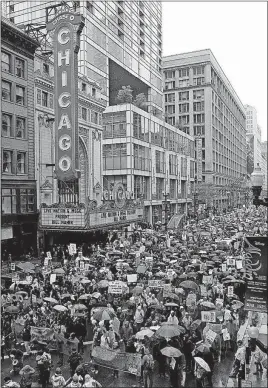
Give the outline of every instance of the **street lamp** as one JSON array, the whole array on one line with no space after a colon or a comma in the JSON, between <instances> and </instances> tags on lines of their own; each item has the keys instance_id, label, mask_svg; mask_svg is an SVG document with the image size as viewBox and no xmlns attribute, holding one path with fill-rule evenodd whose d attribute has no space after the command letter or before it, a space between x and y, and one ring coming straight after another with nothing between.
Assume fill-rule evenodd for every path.
<instances>
[{"instance_id":1,"label":"street lamp","mask_svg":"<svg viewBox=\"0 0 268 388\"><path fill-rule=\"evenodd\" d=\"M259 199L262 189L264 178L264 176L259 165L259 163L257 163L257 167L254 170L251 175L251 179L253 196L254 196L253 203L257 207L261 205L267 207L268 207L268 198L263 199L265 200Z\"/></svg>"}]
</instances>

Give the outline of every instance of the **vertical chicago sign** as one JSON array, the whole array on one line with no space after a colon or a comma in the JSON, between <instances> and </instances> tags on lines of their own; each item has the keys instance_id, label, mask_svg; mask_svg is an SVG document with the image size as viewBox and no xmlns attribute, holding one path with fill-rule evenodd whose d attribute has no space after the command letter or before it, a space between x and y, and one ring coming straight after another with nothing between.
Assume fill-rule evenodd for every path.
<instances>
[{"instance_id":1,"label":"vertical chicago sign","mask_svg":"<svg viewBox=\"0 0 268 388\"><path fill-rule=\"evenodd\" d=\"M66 12L59 14L47 24L47 30L52 38L54 50L54 54L55 104L55 170L58 181L71 181L78 178L79 163L78 152L78 57L78 53L80 45L80 35L84 26L84 19L82 15Z\"/></svg>"}]
</instances>

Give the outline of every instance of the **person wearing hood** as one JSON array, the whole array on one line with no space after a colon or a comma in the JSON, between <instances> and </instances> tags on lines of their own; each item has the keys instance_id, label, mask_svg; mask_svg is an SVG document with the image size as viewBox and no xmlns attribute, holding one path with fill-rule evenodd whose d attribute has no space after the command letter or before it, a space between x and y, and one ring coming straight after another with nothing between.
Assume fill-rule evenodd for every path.
<instances>
[{"instance_id":1,"label":"person wearing hood","mask_svg":"<svg viewBox=\"0 0 268 388\"><path fill-rule=\"evenodd\" d=\"M66 384L65 378L63 376L60 368L56 368L55 374L51 377L51 381L52 385L53 388L63 388Z\"/></svg>"},{"instance_id":2,"label":"person wearing hood","mask_svg":"<svg viewBox=\"0 0 268 388\"><path fill-rule=\"evenodd\" d=\"M73 376L70 382L66 387L67 388L81 388L82 386L83 385L79 382L79 378L76 374L74 375Z\"/></svg>"},{"instance_id":3,"label":"person wearing hood","mask_svg":"<svg viewBox=\"0 0 268 388\"><path fill-rule=\"evenodd\" d=\"M100 383L95 380L88 374L86 374L85 377L85 381L82 387L83 388L89 388L96 387L100 388L103 386Z\"/></svg>"},{"instance_id":4,"label":"person wearing hood","mask_svg":"<svg viewBox=\"0 0 268 388\"><path fill-rule=\"evenodd\" d=\"M167 323L174 324L178 325L179 322L177 317L175 316L175 312L172 310L169 316L167 321L169 322Z\"/></svg>"}]
</instances>

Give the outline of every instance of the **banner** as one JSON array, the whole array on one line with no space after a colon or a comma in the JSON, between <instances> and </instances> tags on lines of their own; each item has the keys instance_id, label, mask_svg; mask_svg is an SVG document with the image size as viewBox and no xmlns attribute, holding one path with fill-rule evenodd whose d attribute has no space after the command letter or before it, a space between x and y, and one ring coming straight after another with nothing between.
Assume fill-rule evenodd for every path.
<instances>
[{"instance_id":1,"label":"banner","mask_svg":"<svg viewBox=\"0 0 268 388\"><path fill-rule=\"evenodd\" d=\"M245 310L258 311L265 313L267 313L267 265L268 245L268 241L267 237L245 237L244 242L244 249L247 254L247 258L245 260L247 273L252 271L257 273L253 280L249 280L247 284L247 288L245 296Z\"/></svg>"},{"instance_id":2,"label":"banner","mask_svg":"<svg viewBox=\"0 0 268 388\"><path fill-rule=\"evenodd\" d=\"M79 341L78 339L72 340L66 339L62 333L54 333L56 341L62 344L63 352L65 355L69 355L72 353L72 349L74 349L75 348L78 353L78 347Z\"/></svg>"},{"instance_id":3,"label":"banner","mask_svg":"<svg viewBox=\"0 0 268 388\"><path fill-rule=\"evenodd\" d=\"M163 288L164 284L163 281L162 281L158 279L159 280L148 280L148 287L153 288Z\"/></svg>"},{"instance_id":4,"label":"banner","mask_svg":"<svg viewBox=\"0 0 268 388\"><path fill-rule=\"evenodd\" d=\"M98 346L92 349L92 356L96 364L113 369L125 372L139 376L141 375L141 355L134 353L129 353L119 352L115 350L103 348Z\"/></svg>"},{"instance_id":5,"label":"banner","mask_svg":"<svg viewBox=\"0 0 268 388\"><path fill-rule=\"evenodd\" d=\"M35 341L42 342L48 342L54 339L54 333L53 329L50 328L36 327L31 326L31 342Z\"/></svg>"},{"instance_id":6,"label":"banner","mask_svg":"<svg viewBox=\"0 0 268 388\"><path fill-rule=\"evenodd\" d=\"M136 283L137 281L137 274L130 274L128 275L127 276L127 282L130 283Z\"/></svg>"},{"instance_id":7,"label":"banner","mask_svg":"<svg viewBox=\"0 0 268 388\"><path fill-rule=\"evenodd\" d=\"M186 299L186 306L188 307L192 307L192 308L196 307L196 301L197 297L196 294L191 293L193 294L188 294L187 298Z\"/></svg>"},{"instance_id":8,"label":"banner","mask_svg":"<svg viewBox=\"0 0 268 388\"><path fill-rule=\"evenodd\" d=\"M122 294L123 290L122 289L122 283L119 281L112 281L114 282L109 282L108 291L108 293L113 294Z\"/></svg>"},{"instance_id":9,"label":"banner","mask_svg":"<svg viewBox=\"0 0 268 388\"><path fill-rule=\"evenodd\" d=\"M213 332L210 328L207 333L206 331L205 338L206 342L210 345L212 345L214 341L217 336L217 333Z\"/></svg>"},{"instance_id":10,"label":"banner","mask_svg":"<svg viewBox=\"0 0 268 388\"><path fill-rule=\"evenodd\" d=\"M214 311L201 311L201 321L204 322L216 322L216 312Z\"/></svg>"},{"instance_id":11,"label":"banner","mask_svg":"<svg viewBox=\"0 0 268 388\"><path fill-rule=\"evenodd\" d=\"M211 275L203 275L202 283L205 284L212 284L213 282L213 276Z\"/></svg>"}]
</instances>

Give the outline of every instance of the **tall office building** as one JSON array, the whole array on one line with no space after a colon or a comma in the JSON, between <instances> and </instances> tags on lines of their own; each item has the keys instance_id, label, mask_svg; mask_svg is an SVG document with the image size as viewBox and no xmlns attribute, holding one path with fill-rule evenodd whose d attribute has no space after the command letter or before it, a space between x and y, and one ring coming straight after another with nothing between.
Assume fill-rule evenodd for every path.
<instances>
[{"instance_id":1,"label":"tall office building","mask_svg":"<svg viewBox=\"0 0 268 388\"><path fill-rule=\"evenodd\" d=\"M66 1L66 3L73 7L85 17L85 26L82 33L79 55L79 72L96 81L102 87L102 98L110 105L117 105L116 99L118 91L123 86L130 85L133 90L133 96L143 92L146 96L148 101L148 111L159 117L162 117L162 87L161 66L162 44L162 7L160 2L132 1ZM46 23L46 7L59 5L59 1L30 0L32 1L6 1L8 17L17 25L26 25L30 23L41 25ZM50 18L54 16L57 9L48 9Z\"/></svg>"},{"instance_id":2,"label":"tall office building","mask_svg":"<svg viewBox=\"0 0 268 388\"><path fill-rule=\"evenodd\" d=\"M244 107L228 79L211 51L207 49L198 51L163 57L165 108L165 116L168 123L176 126L185 132L196 137L196 150L197 154L196 173L196 182L203 182L225 187L240 179L246 172L246 119Z\"/></svg>"},{"instance_id":3,"label":"tall office building","mask_svg":"<svg viewBox=\"0 0 268 388\"><path fill-rule=\"evenodd\" d=\"M260 164L262 161L261 137L261 129L257 121L257 111L255 107L249 105L245 105L246 113L246 137L250 151L252 154L254 167L256 167L258 162Z\"/></svg>"}]
</instances>

